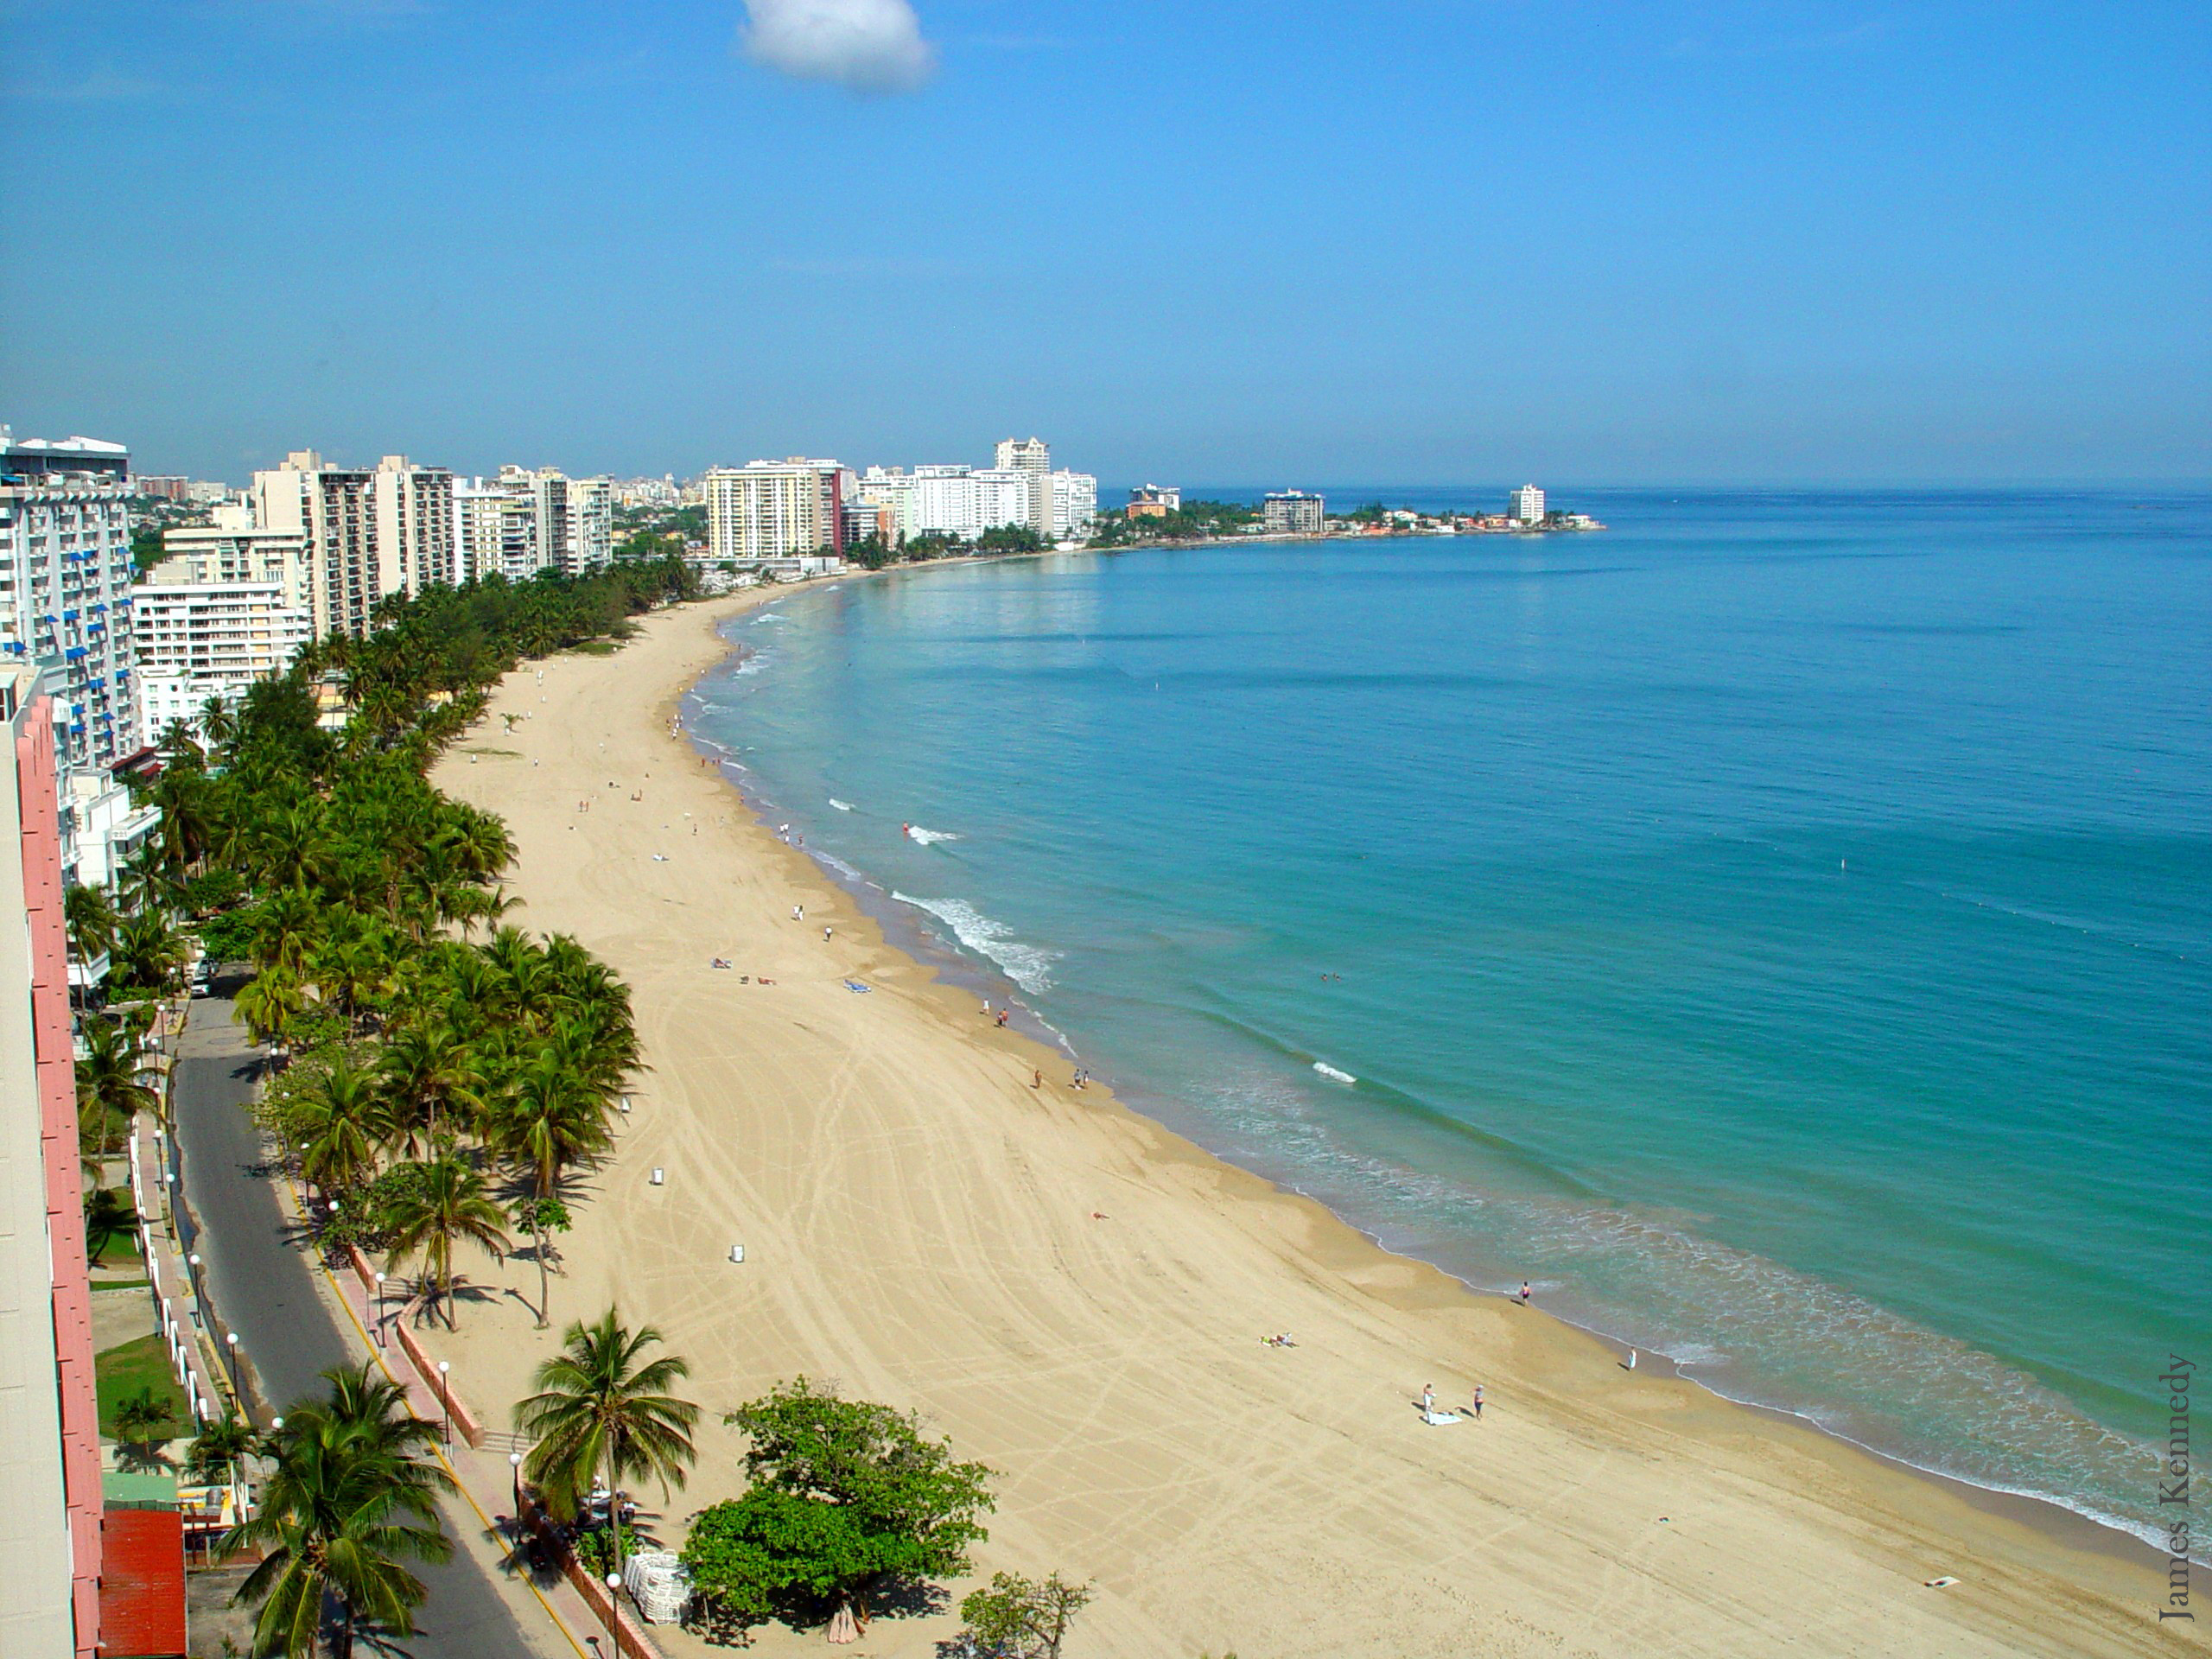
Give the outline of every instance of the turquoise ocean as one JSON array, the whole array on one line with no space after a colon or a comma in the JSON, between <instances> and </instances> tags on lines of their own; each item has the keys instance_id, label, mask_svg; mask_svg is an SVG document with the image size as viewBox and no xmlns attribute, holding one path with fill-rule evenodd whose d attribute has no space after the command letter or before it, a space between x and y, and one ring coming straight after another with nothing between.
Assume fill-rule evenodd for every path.
<instances>
[{"instance_id":1,"label":"turquoise ocean","mask_svg":"<svg viewBox=\"0 0 2212 1659\"><path fill-rule=\"evenodd\" d=\"M765 816L826 863L900 937L1063 1043L1140 1110L1328 1205L1382 1243L1494 1289L1532 1280L1543 1306L1681 1364L1719 1393L1789 1410L1911 1463L2150 1533L2168 1355L2212 1363L2212 496L2166 493L1789 493L1588 491L1554 502L1605 519L1605 533L1290 543L1065 556L910 573L791 594L728 629L739 655L694 693L689 719ZM1496 510L1499 490L1331 493Z\"/></svg>"}]
</instances>

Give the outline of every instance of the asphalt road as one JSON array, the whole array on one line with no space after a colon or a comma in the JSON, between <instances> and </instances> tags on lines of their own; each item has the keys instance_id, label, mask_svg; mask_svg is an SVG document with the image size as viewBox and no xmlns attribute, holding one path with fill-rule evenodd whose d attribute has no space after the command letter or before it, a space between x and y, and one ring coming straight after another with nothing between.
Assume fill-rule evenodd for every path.
<instances>
[{"instance_id":1,"label":"asphalt road","mask_svg":"<svg viewBox=\"0 0 2212 1659\"><path fill-rule=\"evenodd\" d=\"M316 1289L309 1255L296 1243L272 1177L262 1173L260 1136L245 1107L253 1092L258 1056L224 997L195 999L175 1065L175 1116L186 1204L197 1233L187 1246L202 1255L205 1290L220 1322L235 1332L250 1363L247 1389L269 1411L282 1413L293 1400L321 1391L319 1373L334 1365L358 1363L359 1356ZM542 1610L527 1602L527 1629L467 1541L482 1526L463 1501L444 1505L446 1530L457 1547L445 1565L411 1564L430 1592L405 1648L418 1659L556 1659L574 1653L549 1627ZM518 1584L508 1594L528 1596Z\"/></svg>"}]
</instances>

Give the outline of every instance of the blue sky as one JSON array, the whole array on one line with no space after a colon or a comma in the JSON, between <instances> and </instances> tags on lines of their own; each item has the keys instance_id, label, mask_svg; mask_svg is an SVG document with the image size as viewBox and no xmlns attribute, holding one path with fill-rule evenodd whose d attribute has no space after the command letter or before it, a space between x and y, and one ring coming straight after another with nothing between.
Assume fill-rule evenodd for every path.
<instances>
[{"instance_id":1,"label":"blue sky","mask_svg":"<svg viewBox=\"0 0 2212 1659\"><path fill-rule=\"evenodd\" d=\"M985 0L783 0L724 3L468 4L457 0L4 0L0 149L10 181L0 279L0 415L22 433L88 432L130 442L145 469L237 478L301 445L357 461L391 450L473 471L509 461L652 474L804 451L862 463L986 458L994 438L1033 430L1105 478L1217 482L2203 480L2212 464L2212 8L2189 4L1571 3L1571 0L1107 3Z\"/></svg>"}]
</instances>

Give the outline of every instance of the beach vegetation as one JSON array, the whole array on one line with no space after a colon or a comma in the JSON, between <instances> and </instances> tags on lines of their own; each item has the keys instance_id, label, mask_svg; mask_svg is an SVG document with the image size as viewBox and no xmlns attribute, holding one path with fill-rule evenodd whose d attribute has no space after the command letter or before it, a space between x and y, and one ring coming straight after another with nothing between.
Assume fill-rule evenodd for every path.
<instances>
[{"instance_id":1,"label":"beach vegetation","mask_svg":"<svg viewBox=\"0 0 2212 1659\"><path fill-rule=\"evenodd\" d=\"M459 1154L451 1151L414 1165L415 1177L392 1192L384 1209L391 1263L416 1258L423 1263L424 1287L434 1308L442 1308L448 1330L455 1329L454 1249L457 1243L470 1243L499 1257L510 1249L504 1213L492 1198L484 1175Z\"/></svg>"},{"instance_id":2,"label":"beach vegetation","mask_svg":"<svg viewBox=\"0 0 2212 1659\"><path fill-rule=\"evenodd\" d=\"M697 1421L698 1407L668 1392L689 1374L688 1363L677 1355L645 1356L664 1340L657 1327L626 1328L613 1305L592 1325L573 1321L564 1333L562 1351L537 1367L533 1393L514 1407L514 1426L532 1443L521 1468L549 1513L557 1521L573 1522L588 1515L595 1482L603 1484L611 1511L619 1510L619 1494L625 1479L654 1479L664 1492L683 1487L696 1453L690 1431ZM621 1543L615 1538L612 1571L620 1573Z\"/></svg>"},{"instance_id":3,"label":"beach vegetation","mask_svg":"<svg viewBox=\"0 0 2212 1659\"><path fill-rule=\"evenodd\" d=\"M238 1587L233 1603L258 1607L251 1652L304 1659L321 1653L347 1659L358 1640L384 1650L413 1632L415 1613L428 1592L408 1563L445 1560L452 1550L437 1516L437 1498L453 1482L429 1455L438 1430L409 1414L402 1391L365 1364L326 1371L327 1395L288 1407L282 1427L260 1442L275 1465L264 1482L257 1514L226 1535L219 1548L226 1557L257 1549L263 1559Z\"/></svg>"},{"instance_id":4,"label":"beach vegetation","mask_svg":"<svg viewBox=\"0 0 2212 1659\"><path fill-rule=\"evenodd\" d=\"M121 1413L126 1403L149 1393L166 1403L172 1421L184 1421L189 1408L173 1373L165 1338L154 1332L99 1352L93 1361L99 1433L119 1440L126 1438Z\"/></svg>"},{"instance_id":5,"label":"beach vegetation","mask_svg":"<svg viewBox=\"0 0 2212 1659\"><path fill-rule=\"evenodd\" d=\"M1054 1572L1040 1581L1002 1572L995 1574L988 1586L970 1592L959 1604L964 1635L975 1652L985 1659L1059 1659L1070 1624L1095 1595L1090 1583L1070 1584Z\"/></svg>"},{"instance_id":6,"label":"beach vegetation","mask_svg":"<svg viewBox=\"0 0 2212 1659\"><path fill-rule=\"evenodd\" d=\"M712 1506L694 1519L682 1554L695 1587L729 1621L749 1624L779 1613L803 1618L828 1610L865 1627L874 1605L890 1586L962 1574L969 1569L968 1548L988 1536L978 1518L995 1506L986 1465L955 1459L948 1442L925 1437L917 1414L869 1402L849 1401L802 1376L725 1417L751 1438L745 1462L753 1484L744 1497Z\"/></svg>"}]
</instances>

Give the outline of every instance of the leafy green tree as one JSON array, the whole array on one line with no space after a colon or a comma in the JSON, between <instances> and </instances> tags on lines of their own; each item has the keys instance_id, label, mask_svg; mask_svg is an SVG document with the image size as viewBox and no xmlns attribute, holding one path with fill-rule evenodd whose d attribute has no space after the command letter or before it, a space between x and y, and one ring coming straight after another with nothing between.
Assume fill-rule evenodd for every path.
<instances>
[{"instance_id":1,"label":"leafy green tree","mask_svg":"<svg viewBox=\"0 0 2212 1659\"><path fill-rule=\"evenodd\" d=\"M460 1156L449 1153L422 1163L417 1184L395 1198L389 1215L391 1263L415 1257L422 1262L435 1301L442 1305L448 1329L456 1328L453 1306L455 1281L452 1255L456 1243L471 1242L497 1257L511 1249L502 1212L490 1197L484 1176Z\"/></svg>"},{"instance_id":2,"label":"leafy green tree","mask_svg":"<svg viewBox=\"0 0 2212 1659\"><path fill-rule=\"evenodd\" d=\"M436 1498L453 1483L425 1454L437 1431L410 1417L399 1390L364 1367L327 1370L327 1397L294 1403L266 1445L276 1465L264 1485L257 1515L226 1534L220 1547L226 1555L258 1548L264 1558L235 1593L234 1603L258 1606L251 1653L308 1659L321 1652L348 1659L358 1639L389 1652L393 1639L409 1636L428 1591L405 1563L446 1560L452 1550L437 1518Z\"/></svg>"},{"instance_id":3,"label":"leafy green tree","mask_svg":"<svg viewBox=\"0 0 2212 1659\"><path fill-rule=\"evenodd\" d=\"M625 1478L655 1478L664 1490L683 1487L696 1452L690 1432L698 1418L697 1406L666 1392L690 1373L687 1363L677 1356L644 1357L664 1340L653 1325L627 1330L613 1306L592 1325L573 1321L564 1333L563 1352L540 1364L534 1376L535 1392L515 1406L515 1427L533 1443L522 1468L554 1518L572 1522L582 1511L595 1478L603 1479L609 1492L619 1491Z\"/></svg>"},{"instance_id":4,"label":"leafy green tree","mask_svg":"<svg viewBox=\"0 0 2212 1659\"><path fill-rule=\"evenodd\" d=\"M752 1438L746 1461L754 1485L742 1498L713 1506L695 1521L683 1553L696 1586L747 1621L795 1600L834 1602L866 1625L872 1599L889 1582L956 1575L969 1571L968 1547L988 1537L977 1516L994 1507L986 1465L954 1460L948 1443L925 1439L917 1416L876 1403L846 1401L801 1377L728 1415Z\"/></svg>"},{"instance_id":5,"label":"leafy green tree","mask_svg":"<svg viewBox=\"0 0 2212 1659\"><path fill-rule=\"evenodd\" d=\"M1090 1583L1069 1584L1055 1572L1041 1581L1001 1572L995 1574L988 1586L969 1592L959 1607L969 1642L984 1659L1059 1659L1068 1626L1095 1594Z\"/></svg>"}]
</instances>

